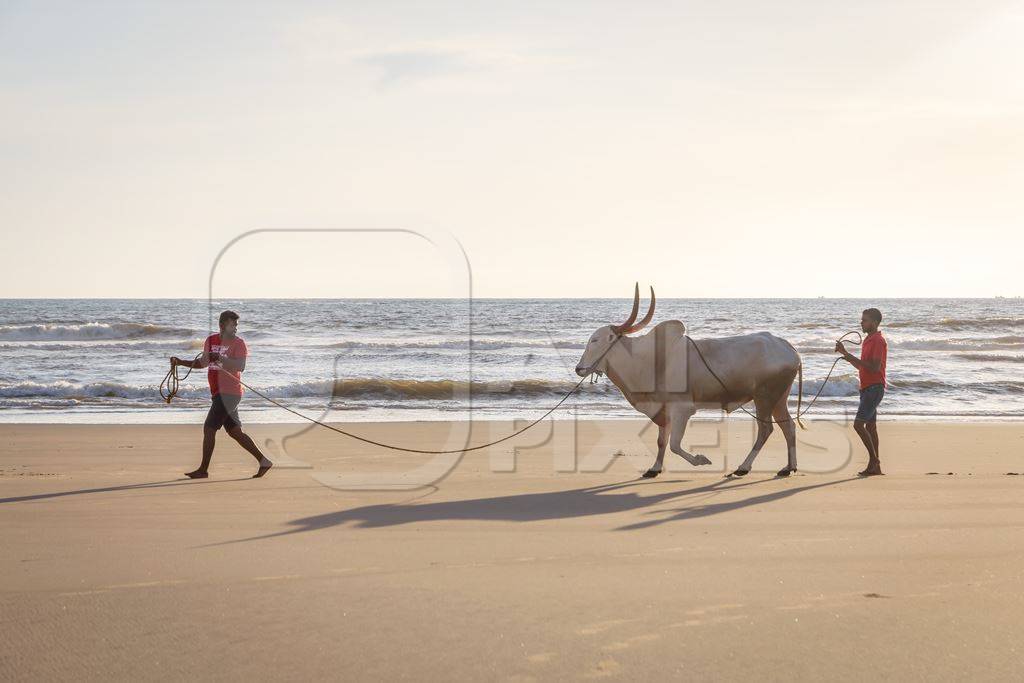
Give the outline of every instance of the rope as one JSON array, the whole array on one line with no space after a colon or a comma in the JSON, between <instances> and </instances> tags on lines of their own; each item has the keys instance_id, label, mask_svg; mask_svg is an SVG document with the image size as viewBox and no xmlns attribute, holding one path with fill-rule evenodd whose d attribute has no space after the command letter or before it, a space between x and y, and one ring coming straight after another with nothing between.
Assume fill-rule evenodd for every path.
<instances>
[{"instance_id":1,"label":"rope","mask_svg":"<svg viewBox=\"0 0 1024 683\"><path fill-rule=\"evenodd\" d=\"M497 440L484 444L460 449L440 450L413 449L380 442L354 434L307 416L288 407L254 389L240 380L239 383L257 395L275 405L295 415L326 428L359 441L389 449L398 451L421 454L450 454L474 451L490 447L516 437L541 422L562 405L589 377L584 377L557 403L540 417L519 430Z\"/></svg>"},{"instance_id":2,"label":"rope","mask_svg":"<svg viewBox=\"0 0 1024 683\"><path fill-rule=\"evenodd\" d=\"M178 376L178 366L171 360L171 367L161 382L159 389L162 399L169 405L171 400L178 392L180 383L189 377L193 368L188 365L188 371L182 376ZM195 360L200 358L202 354L198 354Z\"/></svg>"},{"instance_id":3,"label":"rope","mask_svg":"<svg viewBox=\"0 0 1024 683\"><path fill-rule=\"evenodd\" d=\"M449 454L469 452L487 448L511 439L525 432L545 419L556 410L589 379L590 375L585 376L552 407L541 416L522 428L509 435L488 443L460 449L438 450L414 449L376 441L347 431L310 417L291 408L266 395L243 382L239 376L220 367L220 372L226 372L239 382L239 384L258 396L278 407L296 416L330 430L365 443L397 451L421 454ZM168 404L177 392L179 382L187 378L192 369L182 377L177 376L176 368L172 363L172 367L161 383L160 394ZM623 335L619 335L592 365L596 365L621 339ZM199 360L203 354L198 354L193 361ZM168 387L168 393L164 393L165 383Z\"/></svg>"},{"instance_id":4,"label":"rope","mask_svg":"<svg viewBox=\"0 0 1024 683\"><path fill-rule=\"evenodd\" d=\"M809 411L820 395L838 363L845 358L841 356L836 358L817 392L807 406L801 412L800 405L802 398L802 361L800 366L801 380L801 385L798 391L798 407L797 416L779 421L773 419L765 420L752 413L742 405L739 406L741 410L762 424L780 424L795 420L803 427L800 418ZM727 393L731 393L726 385L710 366L697 344L688 335L687 338L693 346L705 367ZM846 341L856 346L861 345L863 340L860 332L852 331L846 333L835 341L840 342ZM856 335L856 341L845 339L851 335Z\"/></svg>"}]
</instances>

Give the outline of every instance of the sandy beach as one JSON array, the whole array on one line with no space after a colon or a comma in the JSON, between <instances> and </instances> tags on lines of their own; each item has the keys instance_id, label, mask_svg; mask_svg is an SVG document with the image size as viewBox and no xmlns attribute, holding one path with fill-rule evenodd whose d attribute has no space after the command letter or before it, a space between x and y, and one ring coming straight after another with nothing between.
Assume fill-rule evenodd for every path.
<instances>
[{"instance_id":1,"label":"sandy beach","mask_svg":"<svg viewBox=\"0 0 1024 683\"><path fill-rule=\"evenodd\" d=\"M433 487L410 490L344 490L332 487L344 474L416 471L429 457L382 451L319 429L289 439L287 452L313 468L278 468L261 480L250 480L254 463L231 441L222 437L209 481L179 479L198 457L199 426L0 425L0 569L0 678L273 678L520 680L665 677L854 678L1006 678L1016 673L1022 622L1021 572L1024 567L1024 477L1006 474L1024 469L1024 423L880 423L886 477L858 480L859 445L852 461L822 472L838 456L801 446L801 474L784 480L771 476L785 455L781 435L772 437L753 474L744 479L724 479L725 458L738 463L751 430L697 422L687 436L715 463L697 470L668 455L669 470L655 480L637 479L653 458L654 436L640 421L580 422L575 431L576 470L611 462L604 471L566 471L551 442L513 454L513 442L466 455ZM457 425L442 423L348 424L361 435L421 447L440 444ZM800 439L823 442L854 433L846 427L812 422ZM298 430L289 425L250 425L260 444ZM477 424L469 438L479 443L509 426Z\"/></svg>"},{"instance_id":2,"label":"sandy beach","mask_svg":"<svg viewBox=\"0 0 1024 683\"><path fill-rule=\"evenodd\" d=\"M30 681L414 681L1000 681L1024 679L1024 244L1020 189L1024 184L1024 4L1000 2L605 3L326 2L55 2L0 4L2 251L0 255L0 683Z\"/></svg>"}]
</instances>

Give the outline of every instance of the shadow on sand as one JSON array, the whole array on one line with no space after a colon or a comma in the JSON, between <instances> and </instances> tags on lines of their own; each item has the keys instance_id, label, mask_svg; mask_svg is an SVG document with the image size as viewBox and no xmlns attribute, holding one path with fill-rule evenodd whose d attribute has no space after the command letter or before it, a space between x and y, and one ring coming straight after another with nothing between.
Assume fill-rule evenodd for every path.
<instances>
[{"instance_id":1,"label":"shadow on sand","mask_svg":"<svg viewBox=\"0 0 1024 683\"><path fill-rule=\"evenodd\" d=\"M697 496L695 504L676 509L651 511L652 519L620 527L614 530L635 530L677 520L709 516L784 499L802 492L833 486L856 480L855 477L802 486L793 486L795 480L765 479L721 479L706 485L681 490L675 487L671 490L642 496L626 489L638 486L648 489L687 483L688 480L663 480L656 482L640 479L577 489L416 504L381 504L365 506L297 519L290 522L291 529L271 534L214 544L223 545L307 532L348 524L358 528L377 528L432 521L462 520L528 522L602 515L630 511ZM718 503L697 502L717 495L775 481L790 484L786 488L737 500Z\"/></svg>"},{"instance_id":2,"label":"shadow on sand","mask_svg":"<svg viewBox=\"0 0 1024 683\"><path fill-rule=\"evenodd\" d=\"M177 479L153 482L74 490L45 493L4 498L0 498L0 504L23 502L89 494L159 488L184 485L196 485L248 481L249 477L216 480L212 479L193 480L185 477Z\"/></svg>"}]
</instances>

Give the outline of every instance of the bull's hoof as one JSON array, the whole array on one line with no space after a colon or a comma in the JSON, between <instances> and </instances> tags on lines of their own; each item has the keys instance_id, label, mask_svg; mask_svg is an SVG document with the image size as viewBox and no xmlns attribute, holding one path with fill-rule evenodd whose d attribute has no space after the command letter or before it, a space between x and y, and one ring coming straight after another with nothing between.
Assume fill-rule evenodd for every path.
<instances>
[{"instance_id":1,"label":"bull's hoof","mask_svg":"<svg viewBox=\"0 0 1024 683\"><path fill-rule=\"evenodd\" d=\"M742 477L747 475L748 473L749 475L750 470L736 469L730 476L738 477Z\"/></svg>"},{"instance_id":2,"label":"bull's hoof","mask_svg":"<svg viewBox=\"0 0 1024 683\"><path fill-rule=\"evenodd\" d=\"M791 468L787 467L777 472L776 477L787 477L792 474L797 472L797 468Z\"/></svg>"},{"instance_id":3,"label":"bull's hoof","mask_svg":"<svg viewBox=\"0 0 1024 683\"><path fill-rule=\"evenodd\" d=\"M656 470L652 468L643 473L642 478L654 478L658 476L661 472L661 470Z\"/></svg>"},{"instance_id":4,"label":"bull's hoof","mask_svg":"<svg viewBox=\"0 0 1024 683\"><path fill-rule=\"evenodd\" d=\"M695 466L709 465L712 462L707 457L701 454L695 454Z\"/></svg>"}]
</instances>

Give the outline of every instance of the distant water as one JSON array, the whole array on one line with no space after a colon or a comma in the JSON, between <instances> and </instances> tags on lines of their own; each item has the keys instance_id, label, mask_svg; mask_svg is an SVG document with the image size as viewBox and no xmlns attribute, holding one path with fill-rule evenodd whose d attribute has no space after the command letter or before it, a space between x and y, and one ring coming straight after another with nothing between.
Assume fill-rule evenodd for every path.
<instances>
[{"instance_id":1,"label":"distant water","mask_svg":"<svg viewBox=\"0 0 1024 683\"><path fill-rule=\"evenodd\" d=\"M477 300L472 303L452 300L227 300L214 302L214 313L229 307L242 315L239 331L251 350L244 381L293 407L318 418L329 410L329 420L381 420L465 419L468 404L456 398L460 389L471 389L475 417L537 417L579 380L572 371L592 330L604 324L623 321L632 301L624 299L568 300ZM804 358L805 396L815 393L833 359L833 339L857 327L861 309L875 305L884 312L883 330L889 341L889 378L892 384L881 409L886 418L1024 419L1024 301L1018 299L762 300L659 300L655 320L680 319L695 339L768 330L792 342ZM210 308L206 300L0 300L0 422L198 422L209 402L205 371L195 371L171 407L161 401L156 389L171 356L192 357L211 328ZM585 418L638 416L606 378L566 402ZM842 363L838 379L827 386L812 415L837 415L856 407L857 381L851 366ZM296 421L294 417L251 395L243 403L244 421Z\"/></svg>"}]
</instances>

